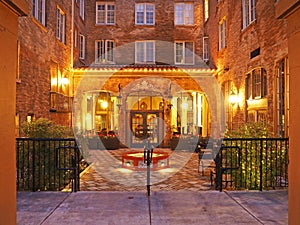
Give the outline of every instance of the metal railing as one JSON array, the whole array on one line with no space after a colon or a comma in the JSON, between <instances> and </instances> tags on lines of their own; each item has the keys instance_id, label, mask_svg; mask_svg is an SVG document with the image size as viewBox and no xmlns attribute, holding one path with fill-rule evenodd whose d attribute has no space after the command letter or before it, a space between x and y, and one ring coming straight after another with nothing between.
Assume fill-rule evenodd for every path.
<instances>
[{"instance_id":1,"label":"metal railing","mask_svg":"<svg viewBox=\"0 0 300 225\"><path fill-rule=\"evenodd\" d=\"M71 184L72 191L78 191L79 187L80 153L74 138L61 139L59 138L16 138L16 152L17 172L16 176L17 180L17 191L58 191L62 190L67 186Z\"/></svg>"},{"instance_id":2,"label":"metal railing","mask_svg":"<svg viewBox=\"0 0 300 225\"><path fill-rule=\"evenodd\" d=\"M288 138L227 138L222 140L222 144L215 148L219 150L215 158L216 167L215 172L215 188L221 191L223 188L239 190L241 189L254 190L263 190L283 188L288 187Z\"/></svg>"}]
</instances>

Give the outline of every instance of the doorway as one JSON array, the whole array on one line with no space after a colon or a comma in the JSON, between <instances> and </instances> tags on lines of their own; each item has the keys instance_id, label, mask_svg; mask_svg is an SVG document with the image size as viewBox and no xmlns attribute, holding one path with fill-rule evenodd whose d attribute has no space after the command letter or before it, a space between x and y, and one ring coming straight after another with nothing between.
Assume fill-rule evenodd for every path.
<instances>
[{"instance_id":1,"label":"doorway","mask_svg":"<svg viewBox=\"0 0 300 225\"><path fill-rule=\"evenodd\" d=\"M131 111L130 114L130 125L131 133L130 137L131 147L142 148L149 140L149 144L156 146L160 143L159 136L159 112L157 111L145 112Z\"/></svg>"}]
</instances>

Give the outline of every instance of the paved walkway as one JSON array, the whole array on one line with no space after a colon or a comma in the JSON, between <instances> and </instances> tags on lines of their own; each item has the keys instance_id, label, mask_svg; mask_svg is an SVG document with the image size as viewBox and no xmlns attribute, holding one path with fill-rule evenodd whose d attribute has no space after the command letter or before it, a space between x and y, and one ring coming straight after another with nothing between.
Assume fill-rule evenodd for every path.
<instances>
[{"instance_id":1,"label":"paved walkway","mask_svg":"<svg viewBox=\"0 0 300 225\"><path fill-rule=\"evenodd\" d=\"M75 193L65 192L20 192L17 196L17 225L36 225L41 224L58 225L62 224L83 225L87 224L98 225L175 225L246 224L267 224L282 225L287 224L288 204L287 190L262 192L254 191L235 191L219 192L211 189L208 170L203 177L198 171L198 161L197 154L191 152L186 163L182 164L187 158L184 152L180 152L170 161L172 170L168 170L152 172L153 178L156 182L152 184L150 197L146 196L145 179L145 172L133 172L129 170L122 170L121 154L131 149L122 149L109 152L97 151L91 151L92 157L98 159L81 175L80 192ZM135 183L135 179L143 179L143 183Z\"/></svg>"},{"instance_id":2,"label":"paved walkway","mask_svg":"<svg viewBox=\"0 0 300 225\"><path fill-rule=\"evenodd\" d=\"M34 224L55 225L66 224L79 225L91 224L100 225L145 225L149 224L156 225L211 225L220 224L224 225L245 224L253 225L260 224L284 225L287 224L287 214L288 210L287 201L287 191L271 191L259 192L255 191L247 192L229 192L207 191L196 192L192 191L169 191L151 192L149 199L144 192L96 192L90 191L86 192L67 193L65 192L26 192L18 193L17 198L17 225L24 225Z\"/></svg>"},{"instance_id":3,"label":"paved walkway","mask_svg":"<svg viewBox=\"0 0 300 225\"><path fill-rule=\"evenodd\" d=\"M80 179L80 191L141 191L145 189L146 173L127 170L122 170L122 159L121 157L123 153L132 151L132 149L118 149L120 150L107 151L107 152L98 150L90 151L93 156L94 163L83 172ZM170 167L162 170L151 172L151 181L154 181L150 189L154 191L161 191L184 190L192 191L211 190L210 172L210 168L206 168L204 173L198 171L198 157L197 153L183 152L173 152L168 149L158 149L158 151L164 151L173 156L170 160ZM206 164L209 165L212 161L207 160ZM112 157L117 160L110 159L109 153ZM132 179L138 180L135 183Z\"/></svg>"}]
</instances>

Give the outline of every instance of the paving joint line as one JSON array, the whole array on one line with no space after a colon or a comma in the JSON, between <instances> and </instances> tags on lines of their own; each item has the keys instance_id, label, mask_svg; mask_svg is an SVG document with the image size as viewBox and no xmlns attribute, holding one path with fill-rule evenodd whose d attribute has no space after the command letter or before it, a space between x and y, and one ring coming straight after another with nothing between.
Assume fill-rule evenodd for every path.
<instances>
[{"instance_id":1,"label":"paving joint line","mask_svg":"<svg viewBox=\"0 0 300 225\"><path fill-rule=\"evenodd\" d=\"M226 191L224 191L225 194L235 202L243 209L251 216L261 224L264 224L262 220L261 220L251 212L248 208L244 206L238 201L234 198Z\"/></svg>"},{"instance_id":2,"label":"paving joint line","mask_svg":"<svg viewBox=\"0 0 300 225\"><path fill-rule=\"evenodd\" d=\"M40 224L41 225L45 222L46 222L47 219L58 209L61 205L71 194L72 193L68 193L66 197L65 196L61 202L59 202L59 204L46 216Z\"/></svg>"}]
</instances>

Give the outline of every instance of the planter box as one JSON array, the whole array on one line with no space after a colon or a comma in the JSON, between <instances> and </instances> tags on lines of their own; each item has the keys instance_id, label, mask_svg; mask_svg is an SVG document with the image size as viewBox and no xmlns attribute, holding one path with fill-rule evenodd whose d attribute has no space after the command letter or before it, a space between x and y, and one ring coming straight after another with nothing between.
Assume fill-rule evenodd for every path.
<instances>
[{"instance_id":1,"label":"planter box","mask_svg":"<svg viewBox=\"0 0 300 225\"><path fill-rule=\"evenodd\" d=\"M97 136L98 137L92 137L88 138L88 148L92 150L98 149L103 150L107 149L108 150L112 150L119 149L120 147L120 142L118 138L116 137L111 137L107 138L105 137L101 137L101 138Z\"/></svg>"}]
</instances>

